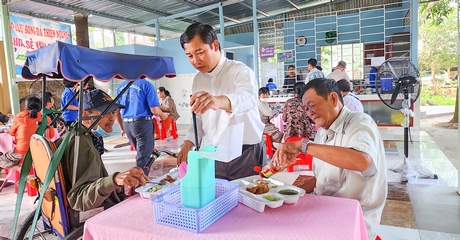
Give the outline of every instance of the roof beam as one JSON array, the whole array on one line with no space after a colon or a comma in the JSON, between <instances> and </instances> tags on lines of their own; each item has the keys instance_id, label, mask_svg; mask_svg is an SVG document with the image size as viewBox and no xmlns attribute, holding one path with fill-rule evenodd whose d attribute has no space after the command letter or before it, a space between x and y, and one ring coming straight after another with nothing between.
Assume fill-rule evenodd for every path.
<instances>
[{"instance_id":1,"label":"roof beam","mask_svg":"<svg viewBox=\"0 0 460 240\"><path fill-rule=\"evenodd\" d=\"M182 0L183 3L188 6L195 9L196 8L200 8L202 7L194 3L190 2L186 0ZM224 19L237 23L241 23L242 22L238 20L233 18L227 17L224 14ZM219 16L219 14L213 11L213 10L209 10L211 11L206 12L212 15L220 17ZM240 1L235 1L235 3L239 2ZM225 5L224 2L221 4Z\"/></svg>"},{"instance_id":2,"label":"roof beam","mask_svg":"<svg viewBox=\"0 0 460 240\"><path fill-rule=\"evenodd\" d=\"M143 6L140 5L135 3L126 1L127 0L106 0L117 4L118 4L133 8L138 9L143 11L152 13L162 17L173 15L168 13L159 11L155 9ZM189 23L189 24L194 23L194 21L184 18L180 19L179 20Z\"/></svg>"},{"instance_id":3,"label":"roof beam","mask_svg":"<svg viewBox=\"0 0 460 240\"><path fill-rule=\"evenodd\" d=\"M298 10L301 8L298 6L290 0L287 0L290 4Z\"/></svg>"},{"instance_id":4,"label":"roof beam","mask_svg":"<svg viewBox=\"0 0 460 240\"><path fill-rule=\"evenodd\" d=\"M347 1L349 0L337 0L330 2L330 0L318 0L316 1L312 1L305 3L302 4L297 7L301 8L297 10L292 8L286 9L286 8L273 11L267 13L271 16L267 17L257 17L258 21L273 18L301 10L306 10L306 9L319 7L325 5L332 4L336 4ZM227 23L226 22L225 27L235 27L250 24L253 20L252 16L240 19L242 23L238 24L232 23ZM215 25L217 26L213 26L215 30L219 30L220 32L220 25Z\"/></svg>"},{"instance_id":5,"label":"roof beam","mask_svg":"<svg viewBox=\"0 0 460 240\"><path fill-rule=\"evenodd\" d=\"M111 19L130 23L135 24L141 23L140 22L140 21L115 15L105 13L94 10L87 9L75 6L68 4L66 4L51 0L31 0L31 1L51 6L65 9L70 10L75 12L84 13L89 15L91 14L93 15Z\"/></svg>"},{"instance_id":6,"label":"roof beam","mask_svg":"<svg viewBox=\"0 0 460 240\"><path fill-rule=\"evenodd\" d=\"M20 11L12 11L10 12L22 14L30 16L37 18L50 20L55 21L62 22L70 24L74 24L74 23L73 19L60 18L53 16L47 15L40 13L40 14ZM118 31L118 29L113 28L89 22L88 25L90 27L95 27L110 30ZM145 36L155 37L155 35L153 34L143 33L132 31L127 30L122 32L128 32L132 33L141 34Z\"/></svg>"},{"instance_id":7,"label":"roof beam","mask_svg":"<svg viewBox=\"0 0 460 240\"><path fill-rule=\"evenodd\" d=\"M31 0L31 1L51 6L69 10L76 12L84 13L90 15L90 14L101 17L116 20L133 24L140 24L144 22L140 21L134 19L122 17L97 11L83 8L75 6L69 4L65 4L58 2L50 0ZM166 28L168 27L162 27L162 29L174 32L183 32L176 29Z\"/></svg>"},{"instance_id":8,"label":"roof beam","mask_svg":"<svg viewBox=\"0 0 460 240\"><path fill-rule=\"evenodd\" d=\"M249 4L243 1L238 3L252 10L252 5ZM265 16L265 17L269 17L270 15L256 8L256 11L261 14Z\"/></svg>"}]
</instances>

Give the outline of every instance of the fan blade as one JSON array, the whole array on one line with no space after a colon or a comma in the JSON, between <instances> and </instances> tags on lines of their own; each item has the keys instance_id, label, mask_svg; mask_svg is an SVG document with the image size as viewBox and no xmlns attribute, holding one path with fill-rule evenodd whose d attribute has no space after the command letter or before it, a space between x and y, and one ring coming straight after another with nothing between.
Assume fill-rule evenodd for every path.
<instances>
[{"instance_id":1,"label":"fan blade","mask_svg":"<svg viewBox=\"0 0 460 240\"><path fill-rule=\"evenodd\" d=\"M392 65L391 66L391 62L390 60L387 64L387 65L391 72L394 77L398 77L398 76L395 71Z\"/></svg>"},{"instance_id":2,"label":"fan blade","mask_svg":"<svg viewBox=\"0 0 460 240\"><path fill-rule=\"evenodd\" d=\"M397 96L399 93L400 88L401 84L400 81L398 81L392 94L390 104L394 104L395 100L396 100Z\"/></svg>"}]
</instances>

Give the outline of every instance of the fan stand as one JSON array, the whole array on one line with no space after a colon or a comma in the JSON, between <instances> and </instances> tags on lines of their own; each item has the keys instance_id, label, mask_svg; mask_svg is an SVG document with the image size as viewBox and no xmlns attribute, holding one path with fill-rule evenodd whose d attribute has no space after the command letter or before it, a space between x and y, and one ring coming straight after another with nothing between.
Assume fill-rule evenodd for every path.
<instances>
[{"instance_id":1,"label":"fan stand","mask_svg":"<svg viewBox=\"0 0 460 240\"><path fill-rule=\"evenodd\" d=\"M404 115L404 121L403 125L404 129L404 161L395 165L390 171L400 174L400 178L401 182L406 182L415 180L418 178L423 178L438 179L438 175L430 172L427 168L420 165L416 165L412 166L408 160L408 155L409 157L408 150L409 136L410 118L411 116L409 87L405 86L403 88L404 99L402 103L402 107L400 110Z\"/></svg>"}]
</instances>

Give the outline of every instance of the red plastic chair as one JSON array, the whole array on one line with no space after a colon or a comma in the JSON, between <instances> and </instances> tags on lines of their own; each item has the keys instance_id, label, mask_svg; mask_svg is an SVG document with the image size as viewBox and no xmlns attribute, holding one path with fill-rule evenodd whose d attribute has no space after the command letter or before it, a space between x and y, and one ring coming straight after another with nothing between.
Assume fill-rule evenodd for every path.
<instances>
[{"instance_id":1,"label":"red plastic chair","mask_svg":"<svg viewBox=\"0 0 460 240\"><path fill-rule=\"evenodd\" d=\"M264 137L265 135L266 149L267 157L269 158L273 157L274 153L273 151L273 147L271 137L268 133L263 133Z\"/></svg>"},{"instance_id":2,"label":"red plastic chair","mask_svg":"<svg viewBox=\"0 0 460 240\"><path fill-rule=\"evenodd\" d=\"M312 170L312 156L307 154L305 154L305 155L301 153L297 155L296 160L298 161L292 165L286 168L288 172L293 172L294 170L294 166L297 165L307 165L308 167L309 168L304 170ZM306 137L290 137L286 139L285 138L285 142L292 142L299 141L303 139L309 139Z\"/></svg>"},{"instance_id":3,"label":"red plastic chair","mask_svg":"<svg viewBox=\"0 0 460 240\"><path fill-rule=\"evenodd\" d=\"M8 181L8 180L12 180L15 184L14 193L17 194L18 192L18 184L20 176L20 172L19 171L5 168L4 170L7 176L10 171L12 171L11 174L11 175L13 179L6 179L5 178L4 183L0 189L0 193L1 191ZM30 196L37 196L37 189L32 187L27 180L25 191L27 191L29 197ZM29 175L35 175L33 166L31 166L31 171L30 169Z\"/></svg>"},{"instance_id":4,"label":"red plastic chair","mask_svg":"<svg viewBox=\"0 0 460 240\"><path fill-rule=\"evenodd\" d=\"M177 130L177 126L175 121L174 120L171 124L171 137L172 135L173 139L177 139L178 137ZM161 129L160 140L164 140L166 137L166 131L167 129L162 127Z\"/></svg>"}]
</instances>

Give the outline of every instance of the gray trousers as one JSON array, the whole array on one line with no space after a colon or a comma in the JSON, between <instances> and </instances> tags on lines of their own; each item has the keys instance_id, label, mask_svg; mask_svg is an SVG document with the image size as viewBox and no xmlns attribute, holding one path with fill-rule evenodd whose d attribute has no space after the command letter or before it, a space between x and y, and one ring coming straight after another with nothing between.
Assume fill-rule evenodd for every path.
<instances>
[{"instance_id":1,"label":"gray trousers","mask_svg":"<svg viewBox=\"0 0 460 240\"><path fill-rule=\"evenodd\" d=\"M263 138L260 143L252 145L242 145L242 152L241 156L227 163L216 161L215 164L215 174L216 178L225 179L229 180L229 181L249 176L257 175L258 173L254 171L254 167L257 166L263 167L267 161L267 156L265 152L265 146Z\"/></svg>"},{"instance_id":2,"label":"gray trousers","mask_svg":"<svg viewBox=\"0 0 460 240\"><path fill-rule=\"evenodd\" d=\"M144 174L148 175L149 171L144 169L144 168L148 161L153 151L154 147L154 135L153 124L151 120L144 120L146 121L123 122L123 126L127 137L132 145L133 145L137 152L136 159L136 165L144 170Z\"/></svg>"}]
</instances>

